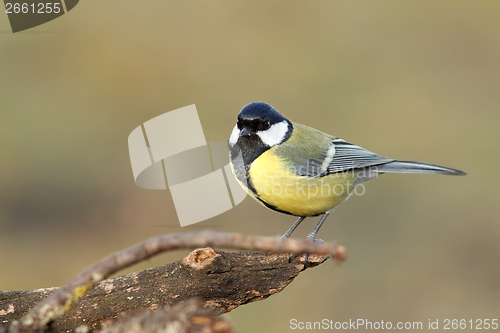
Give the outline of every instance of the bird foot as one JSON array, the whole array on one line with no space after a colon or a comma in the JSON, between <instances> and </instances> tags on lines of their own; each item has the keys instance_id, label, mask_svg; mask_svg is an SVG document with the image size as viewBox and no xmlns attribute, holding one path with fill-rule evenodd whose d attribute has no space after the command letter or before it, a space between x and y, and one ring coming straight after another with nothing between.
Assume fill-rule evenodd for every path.
<instances>
[{"instance_id":1,"label":"bird foot","mask_svg":"<svg viewBox=\"0 0 500 333\"><path fill-rule=\"evenodd\" d=\"M321 239L317 239L315 238L316 236L312 234L309 234L306 238L306 240L311 242L314 243L323 243L325 242ZM308 260L309 256L308 254L304 254L304 260L309 264L313 264Z\"/></svg>"}]
</instances>

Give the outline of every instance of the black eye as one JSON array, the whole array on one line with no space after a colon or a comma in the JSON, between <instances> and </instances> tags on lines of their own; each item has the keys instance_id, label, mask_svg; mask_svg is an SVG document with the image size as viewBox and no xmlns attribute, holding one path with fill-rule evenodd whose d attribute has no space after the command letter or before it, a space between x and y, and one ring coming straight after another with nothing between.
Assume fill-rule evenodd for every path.
<instances>
[{"instance_id":1,"label":"black eye","mask_svg":"<svg viewBox=\"0 0 500 333\"><path fill-rule=\"evenodd\" d=\"M265 123L264 121L263 128L265 130L266 130L270 128L271 126L271 125L270 121L266 121Z\"/></svg>"}]
</instances>

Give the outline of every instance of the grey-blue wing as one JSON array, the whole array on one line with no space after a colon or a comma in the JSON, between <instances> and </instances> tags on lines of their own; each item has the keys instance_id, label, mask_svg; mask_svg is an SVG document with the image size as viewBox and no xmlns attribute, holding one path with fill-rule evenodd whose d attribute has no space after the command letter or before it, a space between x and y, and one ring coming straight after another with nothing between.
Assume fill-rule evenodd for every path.
<instances>
[{"instance_id":1,"label":"grey-blue wing","mask_svg":"<svg viewBox=\"0 0 500 333\"><path fill-rule=\"evenodd\" d=\"M364 171L357 176L363 181L369 180L375 178L378 174L385 173L432 173L456 175L464 175L465 173L459 170L449 168L425 163L417 162L400 161L383 157L369 151L358 146L351 144L340 139L335 139L333 142L335 146L335 151L326 171L323 175L321 176L355 169Z\"/></svg>"},{"instance_id":2,"label":"grey-blue wing","mask_svg":"<svg viewBox=\"0 0 500 333\"><path fill-rule=\"evenodd\" d=\"M332 142L334 145L334 152L323 175L326 175L356 169L364 168L388 163L396 160L393 159L385 158L365 149L347 142L341 139L336 139Z\"/></svg>"},{"instance_id":3,"label":"grey-blue wing","mask_svg":"<svg viewBox=\"0 0 500 333\"><path fill-rule=\"evenodd\" d=\"M303 176L314 177L320 177L335 173L343 172L355 169L363 169L367 167L379 165L391 162L396 160L382 157L358 146L349 143L341 139L336 138L332 138L331 145L326 149L322 149L317 146L308 147L298 146L289 146L278 148L282 157L286 155L296 174Z\"/></svg>"}]
</instances>

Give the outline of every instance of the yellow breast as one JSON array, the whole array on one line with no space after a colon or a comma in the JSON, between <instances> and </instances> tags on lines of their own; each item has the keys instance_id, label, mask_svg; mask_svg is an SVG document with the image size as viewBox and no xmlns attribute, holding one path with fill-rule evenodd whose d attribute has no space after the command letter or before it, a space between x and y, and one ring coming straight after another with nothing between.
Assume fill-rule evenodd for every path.
<instances>
[{"instance_id":1,"label":"yellow breast","mask_svg":"<svg viewBox=\"0 0 500 333\"><path fill-rule=\"evenodd\" d=\"M287 169L284 162L277 156L273 153L274 147L261 155L252 163L249 173L251 183L256 191L259 199L280 210L298 216L316 216L332 209L349 197L355 186L355 178L352 172L338 173L322 177L309 177L296 175L293 169Z\"/></svg>"}]
</instances>

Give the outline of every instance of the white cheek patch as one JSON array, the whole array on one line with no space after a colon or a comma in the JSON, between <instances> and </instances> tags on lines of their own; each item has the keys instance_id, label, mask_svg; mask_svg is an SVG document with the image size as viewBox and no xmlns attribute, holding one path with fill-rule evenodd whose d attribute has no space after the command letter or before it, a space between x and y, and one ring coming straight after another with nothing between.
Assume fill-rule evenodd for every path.
<instances>
[{"instance_id":1,"label":"white cheek patch","mask_svg":"<svg viewBox=\"0 0 500 333\"><path fill-rule=\"evenodd\" d=\"M268 129L264 131L259 131L256 133L264 144L270 147L280 144L284 139L288 131L288 124L286 121L282 121L282 122L274 124Z\"/></svg>"},{"instance_id":2,"label":"white cheek patch","mask_svg":"<svg viewBox=\"0 0 500 333\"><path fill-rule=\"evenodd\" d=\"M235 125L228 141L230 146L232 147L236 144L239 137L240 131L237 126L238 125Z\"/></svg>"}]
</instances>

